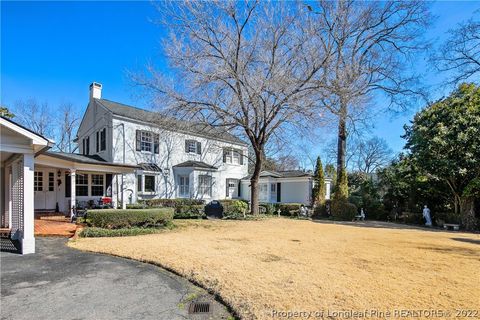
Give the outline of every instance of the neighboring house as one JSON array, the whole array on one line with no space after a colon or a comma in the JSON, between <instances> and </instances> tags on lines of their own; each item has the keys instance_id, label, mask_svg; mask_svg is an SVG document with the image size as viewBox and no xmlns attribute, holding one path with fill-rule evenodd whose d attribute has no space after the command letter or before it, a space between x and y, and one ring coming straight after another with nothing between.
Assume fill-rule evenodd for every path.
<instances>
[{"instance_id":1,"label":"neighboring house","mask_svg":"<svg viewBox=\"0 0 480 320\"><path fill-rule=\"evenodd\" d=\"M78 130L77 140L81 154L89 157L93 156L100 157L110 163L134 166L138 167L133 173L115 176L112 185L114 202L133 203L139 200L161 198L192 198L209 200L241 197L240 180L248 174L248 147L246 143L222 129L187 121L181 121L165 117L159 114L108 100L102 98L102 84L92 83L90 87L90 100Z\"/></svg>"},{"instance_id":2,"label":"neighboring house","mask_svg":"<svg viewBox=\"0 0 480 320\"><path fill-rule=\"evenodd\" d=\"M299 170L292 170L288 171L262 171L260 175L259 184L259 202L280 203L301 203L307 205L311 205L312 195L312 190L314 182L313 173ZM243 198L246 200L250 200L250 183L251 175L244 177L241 181L241 186ZM326 192L325 198L330 200L331 184L331 178L325 178Z\"/></svg>"}]
</instances>

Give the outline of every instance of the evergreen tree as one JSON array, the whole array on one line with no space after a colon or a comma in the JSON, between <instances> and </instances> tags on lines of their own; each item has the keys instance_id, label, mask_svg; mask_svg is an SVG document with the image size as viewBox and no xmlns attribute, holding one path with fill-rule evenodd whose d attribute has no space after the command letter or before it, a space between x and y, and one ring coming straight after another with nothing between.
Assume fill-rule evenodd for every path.
<instances>
[{"instance_id":1,"label":"evergreen tree","mask_svg":"<svg viewBox=\"0 0 480 320\"><path fill-rule=\"evenodd\" d=\"M320 157L317 157L315 169L314 174L314 185L312 193L312 199L313 205L323 205L325 201L325 180L323 168L322 163Z\"/></svg>"}]
</instances>

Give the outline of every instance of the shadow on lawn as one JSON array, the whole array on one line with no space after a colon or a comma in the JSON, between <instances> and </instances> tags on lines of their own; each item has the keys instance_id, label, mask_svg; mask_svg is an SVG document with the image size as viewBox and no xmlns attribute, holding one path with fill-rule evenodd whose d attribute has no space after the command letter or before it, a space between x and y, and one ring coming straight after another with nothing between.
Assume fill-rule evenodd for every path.
<instances>
[{"instance_id":1,"label":"shadow on lawn","mask_svg":"<svg viewBox=\"0 0 480 320\"><path fill-rule=\"evenodd\" d=\"M311 220L316 223L333 224L351 226L355 227L368 228L396 229L401 229L418 230L436 232L441 232L439 231L445 232L445 230L443 229L430 228L419 226L409 225L397 223L380 221L369 220L365 221L338 221L322 219L317 220Z\"/></svg>"},{"instance_id":2,"label":"shadow on lawn","mask_svg":"<svg viewBox=\"0 0 480 320\"><path fill-rule=\"evenodd\" d=\"M468 243L480 245L480 240L465 238L451 238L451 239L456 241Z\"/></svg>"}]
</instances>

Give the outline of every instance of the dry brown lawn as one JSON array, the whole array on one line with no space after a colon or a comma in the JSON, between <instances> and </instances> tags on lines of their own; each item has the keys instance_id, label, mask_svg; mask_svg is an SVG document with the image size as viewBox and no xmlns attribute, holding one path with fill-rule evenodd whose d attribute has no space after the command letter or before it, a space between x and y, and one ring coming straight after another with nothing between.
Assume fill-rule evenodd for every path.
<instances>
[{"instance_id":1,"label":"dry brown lawn","mask_svg":"<svg viewBox=\"0 0 480 320\"><path fill-rule=\"evenodd\" d=\"M179 228L159 234L119 238L90 238L73 241L69 245L79 249L112 254L154 263L163 266L184 276L219 294L243 319L270 319L276 311L322 311L336 319L335 311L346 310L360 311L377 309L382 311L432 309L448 310L463 309L480 309L480 234L426 231L417 229L382 228L364 227L348 224L318 223L307 221L280 219L271 219L260 221L191 221L179 222Z\"/></svg>"}]
</instances>

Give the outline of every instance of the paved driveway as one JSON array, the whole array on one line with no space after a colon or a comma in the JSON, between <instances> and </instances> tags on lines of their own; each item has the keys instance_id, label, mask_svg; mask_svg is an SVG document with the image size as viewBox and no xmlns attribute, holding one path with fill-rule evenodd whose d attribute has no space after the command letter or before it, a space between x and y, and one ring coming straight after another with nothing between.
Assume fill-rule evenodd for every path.
<instances>
[{"instance_id":1,"label":"paved driveway","mask_svg":"<svg viewBox=\"0 0 480 320\"><path fill-rule=\"evenodd\" d=\"M1 284L1 302L0 309L1 319L152 319L206 319L202 317L189 315L187 311L191 300L211 301L213 312L206 318L217 319L226 319L228 315L223 306L215 301L203 290L194 286L187 281L155 266L125 259L78 251L65 246L66 238L37 238L37 253L25 256L4 252L0 252Z\"/></svg>"}]
</instances>

